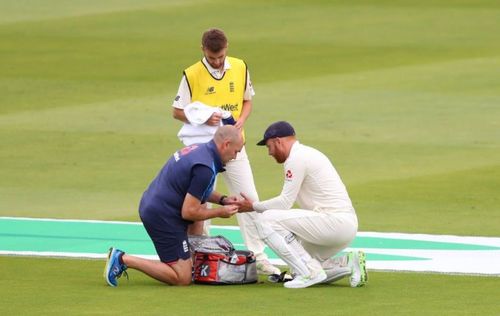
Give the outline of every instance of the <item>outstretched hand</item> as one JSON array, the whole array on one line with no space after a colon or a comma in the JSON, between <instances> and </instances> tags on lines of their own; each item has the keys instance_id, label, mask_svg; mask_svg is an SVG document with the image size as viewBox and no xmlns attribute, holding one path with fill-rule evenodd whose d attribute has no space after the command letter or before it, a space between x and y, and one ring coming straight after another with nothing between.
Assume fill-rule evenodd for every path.
<instances>
[{"instance_id":1,"label":"outstretched hand","mask_svg":"<svg viewBox=\"0 0 500 316\"><path fill-rule=\"evenodd\" d=\"M244 193L240 193L240 195L244 198L242 199L241 199L237 202L234 204L238 206L239 210L238 212L241 213L245 212L249 212L253 211L253 201Z\"/></svg>"}]
</instances>

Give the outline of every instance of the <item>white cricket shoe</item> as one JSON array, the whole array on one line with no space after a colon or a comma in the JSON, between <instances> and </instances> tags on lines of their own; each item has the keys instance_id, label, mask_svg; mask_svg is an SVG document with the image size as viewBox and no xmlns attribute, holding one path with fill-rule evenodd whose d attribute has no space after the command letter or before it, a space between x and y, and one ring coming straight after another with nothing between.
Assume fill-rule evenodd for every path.
<instances>
[{"instance_id":1,"label":"white cricket shoe","mask_svg":"<svg viewBox=\"0 0 500 316\"><path fill-rule=\"evenodd\" d=\"M289 288L305 288L324 281L327 277L326 273L322 270L321 272L307 276L298 275L291 281L284 283L284 287Z\"/></svg>"},{"instance_id":2,"label":"white cricket shoe","mask_svg":"<svg viewBox=\"0 0 500 316\"><path fill-rule=\"evenodd\" d=\"M334 269L324 269L324 270L327 275L327 278L321 283L332 283L340 280L346 277L351 275L351 268L349 267L338 267Z\"/></svg>"},{"instance_id":3,"label":"white cricket shoe","mask_svg":"<svg viewBox=\"0 0 500 316\"><path fill-rule=\"evenodd\" d=\"M350 286L353 287L361 287L366 284L368 279L368 275L366 267L366 257L363 251L356 252L350 252L349 257L348 264L351 269Z\"/></svg>"},{"instance_id":4,"label":"white cricket shoe","mask_svg":"<svg viewBox=\"0 0 500 316\"><path fill-rule=\"evenodd\" d=\"M273 265L267 260L263 259L265 260L258 260L256 263L257 270L258 274L268 275L272 275L274 274L279 275L281 274L281 270Z\"/></svg>"},{"instance_id":5,"label":"white cricket shoe","mask_svg":"<svg viewBox=\"0 0 500 316\"><path fill-rule=\"evenodd\" d=\"M289 288L305 288L324 281L327 277L327 275L323 269L318 261L313 259L306 264L311 272L310 275L305 276L303 275L298 275L292 280L284 283L284 287Z\"/></svg>"}]
</instances>

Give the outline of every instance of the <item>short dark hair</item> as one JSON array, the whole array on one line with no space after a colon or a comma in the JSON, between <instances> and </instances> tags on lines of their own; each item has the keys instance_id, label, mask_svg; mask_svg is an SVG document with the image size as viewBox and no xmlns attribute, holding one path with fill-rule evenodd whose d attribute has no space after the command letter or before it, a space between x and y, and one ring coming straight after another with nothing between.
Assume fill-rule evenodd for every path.
<instances>
[{"instance_id":1,"label":"short dark hair","mask_svg":"<svg viewBox=\"0 0 500 316\"><path fill-rule=\"evenodd\" d=\"M220 51L227 46L227 39L224 33L221 29L213 28L211 28L204 32L202 38L202 46L212 52L216 53Z\"/></svg>"}]
</instances>

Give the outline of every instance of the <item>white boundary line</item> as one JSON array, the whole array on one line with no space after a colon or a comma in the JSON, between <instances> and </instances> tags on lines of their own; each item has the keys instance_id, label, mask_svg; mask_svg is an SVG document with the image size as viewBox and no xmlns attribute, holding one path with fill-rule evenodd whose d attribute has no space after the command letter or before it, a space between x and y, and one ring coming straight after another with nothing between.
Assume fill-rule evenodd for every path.
<instances>
[{"instance_id":1,"label":"white boundary line","mask_svg":"<svg viewBox=\"0 0 500 316\"><path fill-rule=\"evenodd\" d=\"M465 243L473 245L480 245L487 246L500 247L500 237L469 236L447 235L416 234L408 233L389 232L385 233L381 232L358 232L356 236L362 237L366 237L385 238L389 239L412 240L437 242L452 243Z\"/></svg>"}]
</instances>

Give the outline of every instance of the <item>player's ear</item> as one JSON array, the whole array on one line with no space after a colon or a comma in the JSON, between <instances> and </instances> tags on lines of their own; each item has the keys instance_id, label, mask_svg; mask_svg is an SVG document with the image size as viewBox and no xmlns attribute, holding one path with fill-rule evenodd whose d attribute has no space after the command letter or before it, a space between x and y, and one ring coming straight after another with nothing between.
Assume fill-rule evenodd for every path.
<instances>
[{"instance_id":1,"label":"player's ear","mask_svg":"<svg viewBox=\"0 0 500 316\"><path fill-rule=\"evenodd\" d=\"M277 145L280 150L284 150L286 142L281 138L277 138Z\"/></svg>"}]
</instances>

